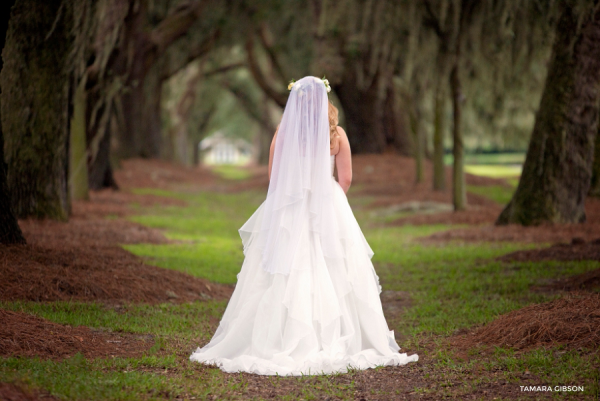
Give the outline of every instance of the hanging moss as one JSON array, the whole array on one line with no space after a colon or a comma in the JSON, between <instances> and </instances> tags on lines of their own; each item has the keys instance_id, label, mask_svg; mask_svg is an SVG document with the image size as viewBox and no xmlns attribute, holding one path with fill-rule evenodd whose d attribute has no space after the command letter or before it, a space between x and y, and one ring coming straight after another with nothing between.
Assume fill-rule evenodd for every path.
<instances>
[{"instance_id":1,"label":"hanging moss","mask_svg":"<svg viewBox=\"0 0 600 401\"><path fill-rule=\"evenodd\" d=\"M564 1L544 91L519 185L512 199L498 219L498 224L516 223L526 225L533 225L546 222L559 223L573 223L585 221L584 203L588 192L591 179L594 142L597 129L598 109L600 96L600 9L593 14L571 5L572 1Z\"/></svg>"}]
</instances>

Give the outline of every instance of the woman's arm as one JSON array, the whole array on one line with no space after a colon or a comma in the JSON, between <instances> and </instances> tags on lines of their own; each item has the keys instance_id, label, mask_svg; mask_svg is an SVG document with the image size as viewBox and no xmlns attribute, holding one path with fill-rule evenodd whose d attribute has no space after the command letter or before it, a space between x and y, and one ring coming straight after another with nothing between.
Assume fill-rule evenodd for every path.
<instances>
[{"instance_id":1,"label":"woman's arm","mask_svg":"<svg viewBox=\"0 0 600 401\"><path fill-rule=\"evenodd\" d=\"M339 135L339 151L336 156L336 164L338 176L338 182L346 194L352 182L352 174L351 151L349 142L346 133L339 125L337 128Z\"/></svg>"},{"instance_id":2,"label":"woman's arm","mask_svg":"<svg viewBox=\"0 0 600 401\"><path fill-rule=\"evenodd\" d=\"M272 167L275 144L279 126L278 126L275 133L270 146L269 160L268 169L268 173L269 179L270 181Z\"/></svg>"}]
</instances>

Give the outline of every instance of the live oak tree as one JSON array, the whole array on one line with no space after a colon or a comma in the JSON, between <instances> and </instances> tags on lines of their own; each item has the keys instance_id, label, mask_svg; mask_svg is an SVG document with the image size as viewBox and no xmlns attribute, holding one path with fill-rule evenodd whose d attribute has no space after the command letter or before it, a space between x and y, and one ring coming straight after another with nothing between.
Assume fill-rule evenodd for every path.
<instances>
[{"instance_id":1,"label":"live oak tree","mask_svg":"<svg viewBox=\"0 0 600 401\"><path fill-rule=\"evenodd\" d=\"M68 173L68 70L66 66L70 50L70 22L68 7L60 0L37 1L33 0L18 0L12 9L3 55L4 65L0 74L2 93L1 104L2 130L5 136L5 155L8 166L7 181L13 209L18 217L48 217L63 220L67 219L70 205L67 187Z\"/></svg>"},{"instance_id":2,"label":"live oak tree","mask_svg":"<svg viewBox=\"0 0 600 401\"><path fill-rule=\"evenodd\" d=\"M598 131L598 110L600 98L600 2L579 2L575 0L563 0L545 86L522 173L516 192L497 220L497 224L517 223L524 225L533 225L546 222L559 223L575 223L585 221L584 203L589 189L591 180L595 137Z\"/></svg>"},{"instance_id":3,"label":"live oak tree","mask_svg":"<svg viewBox=\"0 0 600 401\"><path fill-rule=\"evenodd\" d=\"M397 2L387 0L373 3L348 0L337 2L315 0L308 3L302 1L288 2L283 10L279 10L276 18L257 19L246 38L247 65L254 79L261 89L280 107L284 107L287 99L286 85L290 79L308 75L327 76L342 107L350 143L354 153L379 153L391 147L405 155L411 154L412 142L400 108L399 96L393 83L393 77L398 65L400 54L400 45L397 40L398 19L401 15L401 5ZM274 11L252 5L248 14L268 15ZM266 40L265 25L272 34L274 44ZM262 52L264 61L259 57Z\"/></svg>"},{"instance_id":4,"label":"live oak tree","mask_svg":"<svg viewBox=\"0 0 600 401\"><path fill-rule=\"evenodd\" d=\"M0 127L0 244L26 243L11 207L10 196L6 180L6 170L4 160L4 154L3 149L4 145L2 132Z\"/></svg>"},{"instance_id":5,"label":"live oak tree","mask_svg":"<svg viewBox=\"0 0 600 401\"><path fill-rule=\"evenodd\" d=\"M0 123L0 244L24 243L25 241L17 221L12 211L12 207L6 179L6 166L4 160L4 140ZM2 8L2 14L0 17L0 49L4 47L10 12L13 2L6 2ZM2 58L0 58L0 72L2 68ZM1 86L0 88L0 97L1 95Z\"/></svg>"},{"instance_id":6,"label":"live oak tree","mask_svg":"<svg viewBox=\"0 0 600 401\"><path fill-rule=\"evenodd\" d=\"M592 169L592 178L590 186L589 195L596 197L600 197L600 121L599 123L599 129L596 135L594 150L594 159Z\"/></svg>"},{"instance_id":7,"label":"live oak tree","mask_svg":"<svg viewBox=\"0 0 600 401\"><path fill-rule=\"evenodd\" d=\"M161 95L163 82L209 51L219 33L219 28L216 23L222 10L220 3L205 1L182 2L174 6L168 1L101 0L92 12L96 27L90 35L90 46L93 51L92 64L87 67L86 75L88 144L90 156L90 188L99 188L116 185L112 177L110 144L112 139L117 145L117 158L164 156L164 136L161 130ZM207 18L208 10L216 10L214 19ZM199 20L208 20L208 26L197 27Z\"/></svg>"},{"instance_id":8,"label":"live oak tree","mask_svg":"<svg viewBox=\"0 0 600 401\"><path fill-rule=\"evenodd\" d=\"M446 1L442 0L438 7L434 7L431 0L425 0L423 3L427 11L426 21L432 28L439 40L439 50L436 64L438 73L435 92L434 174L433 181L435 191L445 188L445 174L443 164L443 152L444 118L446 93L444 86L448 81L452 100L453 112L452 134L453 152L453 202L454 210L465 210L467 202L464 169L464 153L463 134L461 129L463 96L461 80L461 72L462 56L465 38L469 25L481 2L470 0Z\"/></svg>"}]
</instances>

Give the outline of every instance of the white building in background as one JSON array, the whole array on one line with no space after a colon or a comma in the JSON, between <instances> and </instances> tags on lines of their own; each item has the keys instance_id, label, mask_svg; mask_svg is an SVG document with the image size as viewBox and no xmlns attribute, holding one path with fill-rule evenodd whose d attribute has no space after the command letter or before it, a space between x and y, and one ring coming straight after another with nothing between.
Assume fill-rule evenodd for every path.
<instances>
[{"instance_id":1,"label":"white building in background","mask_svg":"<svg viewBox=\"0 0 600 401\"><path fill-rule=\"evenodd\" d=\"M233 138L225 136L221 131L217 131L216 133L205 138L199 144L201 159L203 164L212 165L221 165L225 164L236 165L242 165L250 163L253 158L253 146L247 141L240 138Z\"/></svg>"}]
</instances>

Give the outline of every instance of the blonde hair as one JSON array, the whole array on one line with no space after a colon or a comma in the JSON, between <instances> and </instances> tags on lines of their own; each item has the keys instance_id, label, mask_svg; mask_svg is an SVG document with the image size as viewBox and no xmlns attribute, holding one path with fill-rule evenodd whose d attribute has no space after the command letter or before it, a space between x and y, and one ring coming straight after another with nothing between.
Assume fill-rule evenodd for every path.
<instances>
[{"instance_id":1,"label":"blonde hair","mask_svg":"<svg viewBox=\"0 0 600 401\"><path fill-rule=\"evenodd\" d=\"M339 138L339 134L337 130L338 120L338 110L329 100L328 109L328 113L330 133L330 148L333 149L337 145Z\"/></svg>"}]
</instances>

